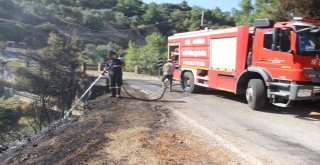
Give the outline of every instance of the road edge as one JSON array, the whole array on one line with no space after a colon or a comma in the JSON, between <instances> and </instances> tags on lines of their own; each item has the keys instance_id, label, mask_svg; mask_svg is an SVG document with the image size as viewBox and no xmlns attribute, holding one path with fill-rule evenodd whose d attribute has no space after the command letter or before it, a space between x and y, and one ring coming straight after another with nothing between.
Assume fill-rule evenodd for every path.
<instances>
[{"instance_id":1,"label":"road edge","mask_svg":"<svg viewBox=\"0 0 320 165\"><path fill-rule=\"evenodd\" d=\"M181 119L185 121L191 126L195 128L200 132L210 137L216 141L226 149L241 158L247 162L251 164L259 165L263 165L264 163L249 153L243 152L238 148L234 145L226 140L220 136L216 134L207 128L199 124L198 123L182 113L169 106L166 106L174 115Z\"/></svg>"}]
</instances>

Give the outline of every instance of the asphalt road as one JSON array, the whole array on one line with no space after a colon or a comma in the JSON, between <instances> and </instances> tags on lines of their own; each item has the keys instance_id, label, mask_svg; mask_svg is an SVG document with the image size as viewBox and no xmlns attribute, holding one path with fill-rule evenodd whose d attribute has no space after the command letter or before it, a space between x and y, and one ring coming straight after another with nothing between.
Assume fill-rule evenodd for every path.
<instances>
[{"instance_id":1,"label":"asphalt road","mask_svg":"<svg viewBox=\"0 0 320 165\"><path fill-rule=\"evenodd\" d=\"M251 164L319 164L320 160L320 106L319 102L303 102L295 103L292 108L280 108L269 105L263 110L259 111L251 110L247 105L244 97L221 91L209 90L200 94L193 94L182 92L180 85L176 82L173 88L173 92L168 92L162 100L177 116L191 124L205 135L215 140L231 152L237 155ZM139 88L153 97L159 96L161 92L160 84L159 80L137 76L124 76L125 82L136 88Z\"/></svg>"}]
</instances>

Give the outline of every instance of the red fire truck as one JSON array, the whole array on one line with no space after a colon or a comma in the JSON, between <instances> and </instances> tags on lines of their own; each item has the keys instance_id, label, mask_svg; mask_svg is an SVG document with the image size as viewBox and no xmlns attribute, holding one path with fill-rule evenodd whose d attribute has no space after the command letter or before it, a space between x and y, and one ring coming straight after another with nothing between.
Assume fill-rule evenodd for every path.
<instances>
[{"instance_id":1,"label":"red fire truck","mask_svg":"<svg viewBox=\"0 0 320 165\"><path fill-rule=\"evenodd\" d=\"M181 85L184 91L193 93L206 88L210 88L232 92L236 94L245 94L248 104L251 109L259 109L263 108L267 99L275 105L283 107L289 107L294 100L320 100L320 24L319 19L297 17L291 22L277 22L267 19L256 20L253 27L245 26L241 26L215 30L206 28L202 30L175 34L168 37L168 57L174 61L176 68L174 75L174 79L181 81Z\"/></svg>"}]
</instances>

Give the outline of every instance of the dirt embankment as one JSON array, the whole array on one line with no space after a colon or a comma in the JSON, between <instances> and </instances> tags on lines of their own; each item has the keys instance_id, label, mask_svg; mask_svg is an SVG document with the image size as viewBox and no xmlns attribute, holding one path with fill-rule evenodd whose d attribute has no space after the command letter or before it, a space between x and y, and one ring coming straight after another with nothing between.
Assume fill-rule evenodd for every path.
<instances>
[{"instance_id":1,"label":"dirt embankment","mask_svg":"<svg viewBox=\"0 0 320 165\"><path fill-rule=\"evenodd\" d=\"M53 126L40 136L32 138L30 142L10 153L0 156L0 164L235 164L230 155L222 149L212 146L204 141L188 129L182 128L178 128L175 123L175 120L170 111L165 108L161 102L150 102L138 101L125 96L121 99L115 98L108 98L106 94L90 101L89 100L87 109L83 116L77 117L73 120L60 125ZM137 97L147 97L142 93L131 88L129 91Z\"/></svg>"}]
</instances>

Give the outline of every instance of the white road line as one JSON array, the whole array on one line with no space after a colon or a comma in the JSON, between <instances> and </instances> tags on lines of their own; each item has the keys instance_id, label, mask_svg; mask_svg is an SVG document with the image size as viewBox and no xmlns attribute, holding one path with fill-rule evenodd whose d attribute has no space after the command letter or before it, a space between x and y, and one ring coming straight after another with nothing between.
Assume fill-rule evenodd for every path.
<instances>
[{"instance_id":1,"label":"white road line","mask_svg":"<svg viewBox=\"0 0 320 165\"><path fill-rule=\"evenodd\" d=\"M145 94L149 95L150 93L145 90L141 89L141 87L134 85L129 85L133 88L136 89Z\"/></svg>"},{"instance_id":2,"label":"white road line","mask_svg":"<svg viewBox=\"0 0 320 165\"><path fill-rule=\"evenodd\" d=\"M143 93L147 94L148 96L150 93L146 91L141 89L140 91Z\"/></svg>"},{"instance_id":3,"label":"white road line","mask_svg":"<svg viewBox=\"0 0 320 165\"><path fill-rule=\"evenodd\" d=\"M203 126L202 126L195 121L191 119L185 115L172 108L168 107L169 109L179 117L183 119L191 124L196 128L202 131L214 139L222 145L227 149L236 154L245 160L253 164L258 165L262 165L263 163L259 160L253 156L240 150L236 146L222 138L222 137L218 135L213 133L212 131L207 128Z\"/></svg>"}]
</instances>

